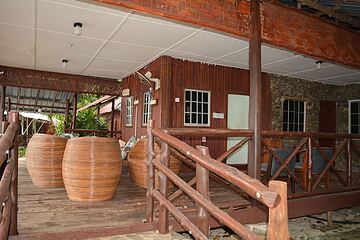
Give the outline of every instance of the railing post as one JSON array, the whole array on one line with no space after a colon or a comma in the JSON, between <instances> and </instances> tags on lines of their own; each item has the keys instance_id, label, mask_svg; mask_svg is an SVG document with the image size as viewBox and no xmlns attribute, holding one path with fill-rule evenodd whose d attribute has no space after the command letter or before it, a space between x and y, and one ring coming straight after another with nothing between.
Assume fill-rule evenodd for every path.
<instances>
[{"instance_id":1,"label":"railing post","mask_svg":"<svg viewBox=\"0 0 360 240\"><path fill-rule=\"evenodd\" d=\"M13 149L11 153L14 163L14 168L12 176L10 193L12 200L13 205L12 203L10 226L9 234L12 235L18 235L17 223L18 203L18 134L19 128L16 133L14 139L14 144ZM18 124L19 124L19 113L17 112L10 112L9 115L9 122L14 122Z\"/></svg>"},{"instance_id":2,"label":"railing post","mask_svg":"<svg viewBox=\"0 0 360 240\"><path fill-rule=\"evenodd\" d=\"M308 156L307 173L307 177L306 175L307 180L306 187L308 192L311 192L312 188L312 156L312 139L310 136L308 139Z\"/></svg>"},{"instance_id":3,"label":"railing post","mask_svg":"<svg viewBox=\"0 0 360 240\"><path fill-rule=\"evenodd\" d=\"M169 233L169 214L167 209L166 206L160 203L159 214L159 221L158 226L160 235L161 234L165 234ZM168 178L163 172L159 171L159 190L165 199L168 199L168 182L169 182ZM170 164L169 159L170 151L169 146L165 142L161 142L161 153L160 162L168 169Z\"/></svg>"},{"instance_id":4,"label":"railing post","mask_svg":"<svg viewBox=\"0 0 360 240\"><path fill-rule=\"evenodd\" d=\"M209 171L204 168L197 163L196 164L196 187L197 191L201 194L207 199L209 199ZM203 232L205 236L209 238L210 235L209 220L210 215L209 214L201 205L197 204L196 205L196 219L197 227ZM210 156L208 147L202 146L197 146L196 149L200 151L203 155Z\"/></svg>"},{"instance_id":5,"label":"railing post","mask_svg":"<svg viewBox=\"0 0 360 240\"><path fill-rule=\"evenodd\" d=\"M146 215L146 220L148 223L153 221L154 213L153 215L154 209L154 199L152 193L154 189L154 172L153 159L155 155L154 152L154 140L152 132L154 121L150 120L147 127L147 187L146 200L147 204Z\"/></svg>"},{"instance_id":6,"label":"railing post","mask_svg":"<svg viewBox=\"0 0 360 240\"><path fill-rule=\"evenodd\" d=\"M287 183L285 182L273 180L269 182L269 186L270 190L278 193L280 197L280 201L278 205L273 208L269 208L269 219L267 235L267 240L286 240L290 239L288 227L288 218L287 195Z\"/></svg>"},{"instance_id":7,"label":"railing post","mask_svg":"<svg viewBox=\"0 0 360 240\"><path fill-rule=\"evenodd\" d=\"M351 139L349 138L347 142L347 150L348 154L347 163L347 186L350 187L352 186L352 161L351 144Z\"/></svg>"}]
</instances>

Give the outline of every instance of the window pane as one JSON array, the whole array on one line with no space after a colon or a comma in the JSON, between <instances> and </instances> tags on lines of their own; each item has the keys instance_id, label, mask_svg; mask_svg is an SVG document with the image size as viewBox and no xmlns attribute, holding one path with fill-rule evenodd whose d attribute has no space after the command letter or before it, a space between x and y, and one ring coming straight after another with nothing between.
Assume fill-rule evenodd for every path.
<instances>
[{"instance_id":1,"label":"window pane","mask_svg":"<svg viewBox=\"0 0 360 240\"><path fill-rule=\"evenodd\" d=\"M201 113L202 111L202 103L198 103L198 112Z\"/></svg>"},{"instance_id":2,"label":"window pane","mask_svg":"<svg viewBox=\"0 0 360 240\"><path fill-rule=\"evenodd\" d=\"M202 122L202 114L198 114L198 123L201 124Z\"/></svg>"},{"instance_id":3,"label":"window pane","mask_svg":"<svg viewBox=\"0 0 360 240\"><path fill-rule=\"evenodd\" d=\"M298 131L298 126L299 126L296 122L294 125L294 131Z\"/></svg>"},{"instance_id":4,"label":"window pane","mask_svg":"<svg viewBox=\"0 0 360 240\"><path fill-rule=\"evenodd\" d=\"M359 117L360 115L356 114L351 114L351 125L359 125Z\"/></svg>"},{"instance_id":5,"label":"window pane","mask_svg":"<svg viewBox=\"0 0 360 240\"><path fill-rule=\"evenodd\" d=\"M298 112L299 110L299 102L297 101L295 103L294 101L294 106L295 108L294 107L295 112Z\"/></svg>"},{"instance_id":6,"label":"window pane","mask_svg":"<svg viewBox=\"0 0 360 240\"><path fill-rule=\"evenodd\" d=\"M204 102L203 107L203 111L204 113L208 113L208 104L205 104Z\"/></svg>"},{"instance_id":7,"label":"window pane","mask_svg":"<svg viewBox=\"0 0 360 240\"><path fill-rule=\"evenodd\" d=\"M197 112L197 103L194 103L193 101L192 106L191 112L192 111L193 112Z\"/></svg>"},{"instance_id":8,"label":"window pane","mask_svg":"<svg viewBox=\"0 0 360 240\"><path fill-rule=\"evenodd\" d=\"M185 112L190 112L190 102L185 102Z\"/></svg>"},{"instance_id":9,"label":"window pane","mask_svg":"<svg viewBox=\"0 0 360 240\"><path fill-rule=\"evenodd\" d=\"M294 131L294 127L292 123L291 124L290 122L288 131Z\"/></svg>"},{"instance_id":10,"label":"window pane","mask_svg":"<svg viewBox=\"0 0 360 240\"><path fill-rule=\"evenodd\" d=\"M300 112L304 112L304 102L300 102L300 106L299 110Z\"/></svg>"},{"instance_id":11,"label":"window pane","mask_svg":"<svg viewBox=\"0 0 360 240\"><path fill-rule=\"evenodd\" d=\"M288 122L288 113L289 112L285 111L283 113L283 122Z\"/></svg>"},{"instance_id":12,"label":"window pane","mask_svg":"<svg viewBox=\"0 0 360 240\"><path fill-rule=\"evenodd\" d=\"M359 127L357 126L351 126L351 133L354 134L358 134L359 132Z\"/></svg>"},{"instance_id":13,"label":"window pane","mask_svg":"<svg viewBox=\"0 0 360 240\"><path fill-rule=\"evenodd\" d=\"M205 92L203 94L203 102L208 102L209 101L208 98L208 94L209 93Z\"/></svg>"},{"instance_id":14,"label":"window pane","mask_svg":"<svg viewBox=\"0 0 360 240\"><path fill-rule=\"evenodd\" d=\"M288 108L288 100L285 100L283 106L283 110L285 111L286 110L287 112Z\"/></svg>"},{"instance_id":15,"label":"window pane","mask_svg":"<svg viewBox=\"0 0 360 240\"><path fill-rule=\"evenodd\" d=\"M202 100L202 92L198 92L198 101L201 102Z\"/></svg>"},{"instance_id":16,"label":"window pane","mask_svg":"<svg viewBox=\"0 0 360 240\"><path fill-rule=\"evenodd\" d=\"M185 123L190 123L190 113L185 113Z\"/></svg>"},{"instance_id":17,"label":"window pane","mask_svg":"<svg viewBox=\"0 0 360 240\"><path fill-rule=\"evenodd\" d=\"M197 118L197 114L193 113L191 115L191 123L196 123Z\"/></svg>"},{"instance_id":18,"label":"window pane","mask_svg":"<svg viewBox=\"0 0 360 240\"><path fill-rule=\"evenodd\" d=\"M352 102L351 105L351 112L352 114L356 114L359 113L358 105L360 105L356 102Z\"/></svg>"},{"instance_id":19,"label":"window pane","mask_svg":"<svg viewBox=\"0 0 360 240\"><path fill-rule=\"evenodd\" d=\"M289 101L289 109L290 111L294 111L294 101Z\"/></svg>"},{"instance_id":20,"label":"window pane","mask_svg":"<svg viewBox=\"0 0 360 240\"><path fill-rule=\"evenodd\" d=\"M291 112L289 114L289 121L291 124L294 120L294 114L295 113Z\"/></svg>"},{"instance_id":21,"label":"window pane","mask_svg":"<svg viewBox=\"0 0 360 240\"><path fill-rule=\"evenodd\" d=\"M203 124L208 124L208 114L203 114Z\"/></svg>"},{"instance_id":22,"label":"window pane","mask_svg":"<svg viewBox=\"0 0 360 240\"><path fill-rule=\"evenodd\" d=\"M303 124L299 124L299 131L304 131L304 125Z\"/></svg>"},{"instance_id":23,"label":"window pane","mask_svg":"<svg viewBox=\"0 0 360 240\"><path fill-rule=\"evenodd\" d=\"M287 123L285 121L283 124L283 131L288 131L287 127Z\"/></svg>"},{"instance_id":24,"label":"window pane","mask_svg":"<svg viewBox=\"0 0 360 240\"><path fill-rule=\"evenodd\" d=\"M186 90L185 93L185 99L186 101L190 101L190 91Z\"/></svg>"},{"instance_id":25,"label":"window pane","mask_svg":"<svg viewBox=\"0 0 360 240\"><path fill-rule=\"evenodd\" d=\"M194 101L197 101L197 92L196 91L192 91L192 99L190 100Z\"/></svg>"},{"instance_id":26,"label":"window pane","mask_svg":"<svg viewBox=\"0 0 360 240\"><path fill-rule=\"evenodd\" d=\"M302 123L303 125L304 121L304 114L302 113L300 114L299 115L299 123Z\"/></svg>"}]
</instances>

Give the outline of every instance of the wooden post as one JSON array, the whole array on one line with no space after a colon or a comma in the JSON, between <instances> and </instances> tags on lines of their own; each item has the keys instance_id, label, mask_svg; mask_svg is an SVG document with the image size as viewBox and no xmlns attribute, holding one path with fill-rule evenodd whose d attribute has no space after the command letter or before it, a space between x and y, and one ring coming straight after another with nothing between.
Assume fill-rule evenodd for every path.
<instances>
[{"instance_id":1,"label":"wooden post","mask_svg":"<svg viewBox=\"0 0 360 240\"><path fill-rule=\"evenodd\" d=\"M262 86L261 75L261 32L260 9L260 0L251 0L250 3L250 17L252 37L251 37L249 45L249 59L250 81L250 90L249 113L249 125L250 129L254 131L253 138L249 141L248 164L248 173L252 178L260 179L260 175L261 155L261 101Z\"/></svg>"},{"instance_id":2,"label":"wooden post","mask_svg":"<svg viewBox=\"0 0 360 240\"><path fill-rule=\"evenodd\" d=\"M68 128L69 118L70 103L69 99L66 99L66 105L65 116L64 125L64 129L67 129Z\"/></svg>"},{"instance_id":3,"label":"wooden post","mask_svg":"<svg viewBox=\"0 0 360 240\"><path fill-rule=\"evenodd\" d=\"M111 126L110 130L111 130L110 136L112 137L115 135L113 134L114 128L114 124L115 108L115 99L116 98L112 99L111 112Z\"/></svg>"},{"instance_id":4,"label":"wooden post","mask_svg":"<svg viewBox=\"0 0 360 240\"><path fill-rule=\"evenodd\" d=\"M147 187L146 200L147 204L146 215L146 221L149 223L153 222L154 203L154 199L152 193L154 189L154 173L153 158L155 157L154 150L154 140L152 132L154 121L150 120L147 127Z\"/></svg>"},{"instance_id":5,"label":"wooden post","mask_svg":"<svg viewBox=\"0 0 360 240\"><path fill-rule=\"evenodd\" d=\"M159 221L158 226L160 235L161 234L165 234L169 233L169 214L167 209L166 206L160 203L159 214ZM159 190L165 199L168 199L168 177L161 171L159 171ZM160 160L161 164L168 168L170 167L169 159L170 153L169 145L164 142L161 142L161 155Z\"/></svg>"},{"instance_id":6,"label":"wooden post","mask_svg":"<svg viewBox=\"0 0 360 240\"><path fill-rule=\"evenodd\" d=\"M11 188L10 191L13 204L12 207L11 211L10 232L9 230L10 235L18 235L17 224L18 202L18 134L19 128L14 138L14 144L12 152L12 157L14 160L14 168L12 176L11 184ZM8 114L9 118L9 122L14 122L18 124L19 124L19 113L17 112L9 112Z\"/></svg>"},{"instance_id":7,"label":"wooden post","mask_svg":"<svg viewBox=\"0 0 360 240\"><path fill-rule=\"evenodd\" d=\"M282 181L275 181L273 180L269 182L269 186L270 190L277 192L280 196L280 201L277 206L273 208L269 208L269 219L267 235L267 240L286 240L290 239L288 227L288 220L287 197L287 183Z\"/></svg>"},{"instance_id":8,"label":"wooden post","mask_svg":"<svg viewBox=\"0 0 360 240\"><path fill-rule=\"evenodd\" d=\"M72 120L71 129L75 129L76 127L76 122L77 106L78 97L77 93L74 93L73 104L73 113Z\"/></svg>"},{"instance_id":9,"label":"wooden post","mask_svg":"<svg viewBox=\"0 0 360 240\"><path fill-rule=\"evenodd\" d=\"M310 136L308 139L308 155L307 172L307 177L306 175L307 181L305 187L308 189L305 189L309 192L311 192L312 188L312 139Z\"/></svg>"},{"instance_id":10,"label":"wooden post","mask_svg":"<svg viewBox=\"0 0 360 240\"><path fill-rule=\"evenodd\" d=\"M347 162L347 186L350 187L352 186L352 161L351 144L351 139L349 138L347 142L347 151L348 155Z\"/></svg>"},{"instance_id":11,"label":"wooden post","mask_svg":"<svg viewBox=\"0 0 360 240\"><path fill-rule=\"evenodd\" d=\"M11 99L12 98L8 97L8 101L7 110L8 117L9 119L9 114L11 111Z\"/></svg>"},{"instance_id":12,"label":"wooden post","mask_svg":"<svg viewBox=\"0 0 360 240\"><path fill-rule=\"evenodd\" d=\"M197 163L196 166L196 188L199 193L203 195L206 199L210 199L209 192L209 171L208 171ZM197 227L202 231L207 238L209 238L210 234L209 221L210 216L208 212L200 205L196 203L196 212L197 210L196 217ZM207 156L210 156L208 147L201 146L197 146L196 149L200 151L202 153Z\"/></svg>"},{"instance_id":13,"label":"wooden post","mask_svg":"<svg viewBox=\"0 0 360 240\"><path fill-rule=\"evenodd\" d=\"M4 112L5 112L6 91L6 86L2 86L1 102L0 107L0 121L5 121L5 116Z\"/></svg>"}]
</instances>

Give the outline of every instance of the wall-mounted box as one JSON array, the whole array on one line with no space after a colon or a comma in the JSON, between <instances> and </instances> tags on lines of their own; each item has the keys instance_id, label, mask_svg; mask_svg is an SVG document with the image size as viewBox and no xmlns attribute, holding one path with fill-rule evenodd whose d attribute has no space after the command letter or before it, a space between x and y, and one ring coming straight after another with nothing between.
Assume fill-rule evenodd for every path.
<instances>
[{"instance_id":1,"label":"wall-mounted box","mask_svg":"<svg viewBox=\"0 0 360 240\"><path fill-rule=\"evenodd\" d=\"M126 97L129 96L130 96L130 89L123 89L122 92L122 96Z\"/></svg>"}]
</instances>

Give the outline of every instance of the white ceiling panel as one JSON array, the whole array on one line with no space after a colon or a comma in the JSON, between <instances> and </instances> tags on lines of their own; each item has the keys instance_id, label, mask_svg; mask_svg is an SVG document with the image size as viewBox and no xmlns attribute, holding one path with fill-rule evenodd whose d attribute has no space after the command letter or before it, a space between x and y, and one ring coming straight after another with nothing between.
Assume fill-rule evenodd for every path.
<instances>
[{"instance_id":1,"label":"white ceiling panel","mask_svg":"<svg viewBox=\"0 0 360 240\"><path fill-rule=\"evenodd\" d=\"M263 45L261 48L262 65L265 66L265 65L280 61L286 59L296 56L294 53L278 49Z\"/></svg>"},{"instance_id":2,"label":"white ceiling panel","mask_svg":"<svg viewBox=\"0 0 360 240\"><path fill-rule=\"evenodd\" d=\"M314 77L317 79L329 78L338 75L345 75L355 73L359 71L353 69L347 68L340 66L335 65L331 65L328 67L321 67L320 69L316 69L299 73L300 74L305 76L309 76Z\"/></svg>"},{"instance_id":3,"label":"white ceiling panel","mask_svg":"<svg viewBox=\"0 0 360 240\"><path fill-rule=\"evenodd\" d=\"M248 69L249 53L249 49L247 48L241 50L226 56L221 59L232 62L236 62L240 64L241 65L245 65Z\"/></svg>"},{"instance_id":4,"label":"white ceiling panel","mask_svg":"<svg viewBox=\"0 0 360 240\"><path fill-rule=\"evenodd\" d=\"M307 80L312 81L317 80L317 78L316 77L299 74L293 73L291 74L287 74L286 76L293 78L298 78Z\"/></svg>"},{"instance_id":5,"label":"white ceiling panel","mask_svg":"<svg viewBox=\"0 0 360 240\"><path fill-rule=\"evenodd\" d=\"M34 29L31 28L14 25L0 23L0 43L4 43L18 46L22 48L34 49L35 45L35 36Z\"/></svg>"},{"instance_id":6,"label":"white ceiling panel","mask_svg":"<svg viewBox=\"0 0 360 240\"><path fill-rule=\"evenodd\" d=\"M37 60L36 58L37 69L42 70L71 73L76 74L80 74L82 68L84 68L91 58L91 57L87 56L71 54L66 53L62 52L50 51L37 51ZM69 61L66 68L62 68L62 60L65 59Z\"/></svg>"},{"instance_id":7,"label":"white ceiling panel","mask_svg":"<svg viewBox=\"0 0 360 240\"><path fill-rule=\"evenodd\" d=\"M289 72L279 70L270 68L268 67L263 67L262 70L264 72L276 74L283 75L289 74Z\"/></svg>"},{"instance_id":8,"label":"white ceiling panel","mask_svg":"<svg viewBox=\"0 0 360 240\"><path fill-rule=\"evenodd\" d=\"M97 57L97 58L94 59L88 67L93 69L106 69L123 72L128 72L136 68L142 64L142 62L131 62L118 60L114 60Z\"/></svg>"},{"instance_id":9,"label":"white ceiling panel","mask_svg":"<svg viewBox=\"0 0 360 240\"><path fill-rule=\"evenodd\" d=\"M158 54L163 50L161 49L153 48L141 46L133 45L122 43L112 42L108 42L100 52L97 56L101 57L120 60L126 61L130 61L145 62L152 58Z\"/></svg>"},{"instance_id":10,"label":"white ceiling panel","mask_svg":"<svg viewBox=\"0 0 360 240\"><path fill-rule=\"evenodd\" d=\"M333 77L324 79L322 81L326 82L330 82L342 85L343 84L349 84L356 83L360 83L360 71L357 71L357 73L347 74L349 75L337 76Z\"/></svg>"},{"instance_id":11,"label":"white ceiling panel","mask_svg":"<svg viewBox=\"0 0 360 240\"><path fill-rule=\"evenodd\" d=\"M187 53L180 51L169 50L171 51L167 51L164 55L170 56L175 58L191 60L191 61L195 61L208 63L214 60L215 60L215 58L207 57L208 56L203 56L192 54Z\"/></svg>"},{"instance_id":12,"label":"white ceiling panel","mask_svg":"<svg viewBox=\"0 0 360 240\"><path fill-rule=\"evenodd\" d=\"M0 42L0 65L10 66L24 68L34 68L34 55L32 51L28 49L19 47L14 45L2 44Z\"/></svg>"},{"instance_id":13,"label":"white ceiling panel","mask_svg":"<svg viewBox=\"0 0 360 240\"><path fill-rule=\"evenodd\" d=\"M47 50L52 50L61 51L65 53L86 55L90 56L94 55L96 51L105 41L101 40L68 34L64 34L51 32L41 30L37 30L37 49L42 51Z\"/></svg>"},{"instance_id":14,"label":"white ceiling panel","mask_svg":"<svg viewBox=\"0 0 360 240\"><path fill-rule=\"evenodd\" d=\"M180 27L180 25L168 25L168 24L146 21L129 18L124 25L112 39L112 41L137 44L147 46L156 47L165 49L168 48L192 33L197 30L192 28L184 27Z\"/></svg>"},{"instance_id":15,"label":"white ceiling panel","mask_svg":"<svg viewBox=\"0 0 360 240\"><path fill-rule=\"evenodd\" d=\"M287 60L271 64L265 65L268 67L274 69L283 71L292 72L293 73L317 68L316 61L316 60L309 58L304 57L300 55L296 56L296 57L288 59ZM322 66L325 67L329 65L329 63L323 63Z\"/></svg>"},{"instance_id":16,"label":"white ceiling panel","mask_svg":"<svg viewBox=\"0 0 360 240\"><path fill-rule=\"evenodd\" d=\"M1 0L0 3L0 22L31 27L35 27L35 1L37 0Z\"/></svg>"},{"instance_id":17,"label":"white ceiling panel","mask_svg":"<svg viewBox=\"0 0 360 240\"><path fill-rule=\"evenodd\" d=\"M83 73L82 75L87 75L92 76L109 78L116 79L120 79L128 72L123 72L106 69L99 69L91 68L87 68Z\"/></svg>"},{"instance_id":18,"label":"white ceiling panel","mask_svg":"<svg viewBox=\"0 0 360 240\"><path fill-rule=\"evenodd\" d=\"M38 4L37 17L37 27L40 29L44 29L50 31L72 34L74 34L73 23L76 22L81 22L83 25L82 35L99 39L107 39L117 26L123 19L123 17L110 14L107 14L103 12L99 12L88 9L75 7L70 5L60 4L52 2L43 1L39 0L37 6Z\"/></svg>"},{"instance_id":19,"label":"white ceiling panel","mask_svg":"<svg viewBox=\"0 0 360 240\"><path fill-rule=\"evenodd\" d=\"M248 46L248 42L241 40L214 33L206 31L201 31L190 38L184 41L171 50L175 50L194 54L199 55L207 56L215 58L219 58L225 55L239 50L244 48Z\"/></svg>"}]
</instances>

